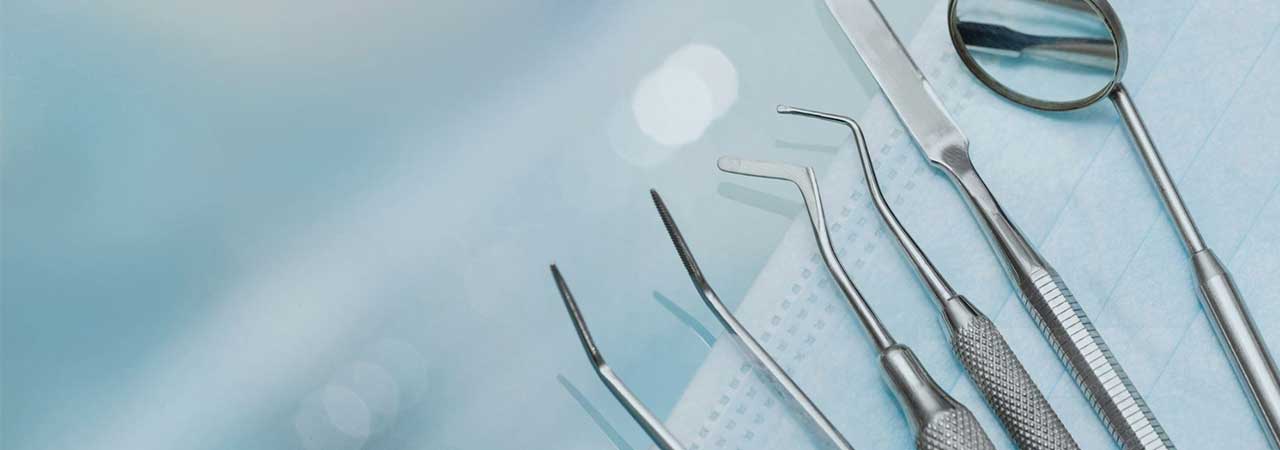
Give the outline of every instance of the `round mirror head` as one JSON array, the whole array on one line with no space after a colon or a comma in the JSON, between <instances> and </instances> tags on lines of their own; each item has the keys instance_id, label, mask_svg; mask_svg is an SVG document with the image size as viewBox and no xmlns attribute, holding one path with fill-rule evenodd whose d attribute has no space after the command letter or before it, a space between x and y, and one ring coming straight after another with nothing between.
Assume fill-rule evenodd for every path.
<instances>
[{"instance_id":1,"label":"round mirror head","mask_svg":"<svg viewBox=\"0 0 1280 450\"><path fill-rule=\"evenodd\" d=\"M949 24L952 41L964 64L986 85L1001 95L1026 106L1047 110L1067 110L1085 107L1108 95L1119 81L1125 67L1126 53L1125 39L1117 17L1106 0L950 0Z\"/></svg>"}]
</instances>

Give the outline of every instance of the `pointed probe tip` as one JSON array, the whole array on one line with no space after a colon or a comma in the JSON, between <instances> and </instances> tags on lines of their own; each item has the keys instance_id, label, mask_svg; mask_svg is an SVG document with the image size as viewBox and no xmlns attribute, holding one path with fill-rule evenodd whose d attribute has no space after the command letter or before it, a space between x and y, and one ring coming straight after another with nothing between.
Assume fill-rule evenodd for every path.
<instances>
[{"instance_id":1,"label":"pointed probe tip","mask_svg":"<svg viewBox=\"0 0 1280 450\"><path fill-rule=\"evenodd\" d=\"M562 275L556 263L554 262L548 265L554 281L563 298L567 296L567 284Z\"/></svg>"}]
</instances>

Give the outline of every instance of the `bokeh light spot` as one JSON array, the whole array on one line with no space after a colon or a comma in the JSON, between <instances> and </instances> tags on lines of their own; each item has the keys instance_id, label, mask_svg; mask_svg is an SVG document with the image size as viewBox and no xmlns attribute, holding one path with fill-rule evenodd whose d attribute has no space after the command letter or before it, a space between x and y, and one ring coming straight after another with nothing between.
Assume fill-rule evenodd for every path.
<instances>
[{"instance_id":1,"label":"bokeh light spot","mask_svg":"<svg viewBox=\"0 0 1280 450\"><path fill-rule=\"evenodd\" d=\"M335 429L350 437L358 439L365 439L370 435L372 419L371 412L366 404L357 393L346 387L335 385L329 385L324 388L322 400L323 406L330 423Z\"/></svg>"},{"instance_id":2,"label":"bokeh light spot","mask_svg":"<svg viewBox=\"0 0 1280 450\"><path fill-rule=\"evenodd\" d=\"M641 80L632 98L632 110L637 124L643 132L655 141L665 146L678 148L693 142L700 138L713 119L713 102L710 87L697 73L687 68L664 65Z\"/></svg>"}]
</instances>

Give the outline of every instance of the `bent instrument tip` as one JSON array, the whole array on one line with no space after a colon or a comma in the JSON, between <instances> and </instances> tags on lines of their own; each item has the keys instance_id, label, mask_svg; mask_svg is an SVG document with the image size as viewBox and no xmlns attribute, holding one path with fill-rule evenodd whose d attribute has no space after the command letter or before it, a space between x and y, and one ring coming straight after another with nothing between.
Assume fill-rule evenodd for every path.
<instances>
[{"instance_id":1,"label":"bent instrument tip","mask_svg":"<svg viewBox=\"0 0 1280 450\"><path fill-rule=\"evenodd\" d=\"M550 266L550 270L564 304L583 347L590 361L597 369L604 366L605 362L589 331L579 308L566 282L557 265L553 263Z\"/></svg>"}]
</instances>

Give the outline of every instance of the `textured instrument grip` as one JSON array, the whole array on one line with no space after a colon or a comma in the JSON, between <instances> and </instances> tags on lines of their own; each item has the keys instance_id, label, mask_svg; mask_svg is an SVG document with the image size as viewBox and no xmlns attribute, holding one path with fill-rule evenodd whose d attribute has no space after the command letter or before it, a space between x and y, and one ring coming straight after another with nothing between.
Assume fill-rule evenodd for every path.
<instances>
[{"instance_id":1,"label":"textured instrument grip","mask_svg":"<svg viewBox=\"0 0 1280 450\"><path fill-rule=\"evenodd\" d=\"M993 445L974 416L967 410L961 407L952 409L933 417L917 437L917 449L922 450L995 450Z\"/></svg>"},{"instance_id":2,"label":"textured instrument grip","mask_svg":"<svg viewBox=\"0 0 1280 450\"><path fill-rule=\"evenodd\" d=\"M1174 446L1117 360L1063 282L1051 269L1037 268L1029 273L1031 282L1020 286L1027 309L1066 365L1085 395L1116 441L1126 450L1173 450Z\"/></svg>"},{"instance_id":3,"label":"textured instrument grip","mask_svg":"<svg viewBox=\"0 0 1280 450\"><path fill-rule=\"evenodd\" d=\"M982 392L989 406L999 419L1012 438L1021 450L1079 450L1078 446L1059 418L992 322L984 316L977 315L955 334L952 341L956 354L968 372L973 381Z\"/></svg>"},{"instance_id":4,"label":"textured instrument grip","mask_svg":"<svg viewBox=\"0 0 1280 450\"><path fill-rule=\"evenodd\" d=\"M1018 286L1025 307L1068 369L1099 417L1123 450L1171 450L1175 448L1110 350L1063 282L1008 218L967 158L957 158L944 164L964 191L970 204L1013 280Z\"/></svg>"}]
</instances>

